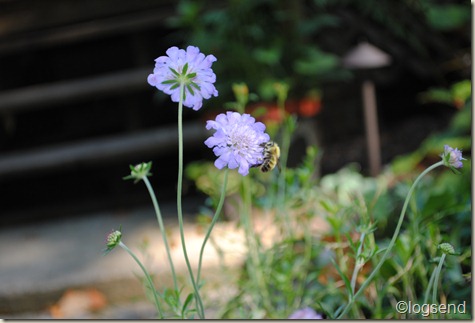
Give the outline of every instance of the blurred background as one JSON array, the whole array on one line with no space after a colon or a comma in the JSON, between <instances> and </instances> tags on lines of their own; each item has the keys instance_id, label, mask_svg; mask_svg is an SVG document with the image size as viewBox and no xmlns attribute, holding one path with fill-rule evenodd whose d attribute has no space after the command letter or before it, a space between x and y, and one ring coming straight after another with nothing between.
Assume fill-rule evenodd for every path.
<instances>
[{"instance_id":1,"label":"blurred background","mask_svg":"<svg viewBox=\"0 0 475 323\"><path fill-rule=\"evenodd\" d=\"M468 1L421 0L393 1L282 1L273 0L245 1L128 1L9 0L0 2L0 193L2 197L1 222L5 224L27 220L35 220L105 208L125 208L148 202L148 197L121 179L128 173L128 164L152 160L155 164L153 181L162 198L174 198L176 159L176 107L169 99L147 84L146 77L153 69L155 58L164 54L170 46L197 45L203 53L215 55L218 59L214 66L220 96L207 101L200 112L185 111L186 135L186 162L212 158L209 150L201 143L208 134L200 129L208 115L222 111L225 103L234 100L230 85L244 81L255 95L255 104L276 102L271 85L277 81L290 84L289 101L305 126L293 139L289 163L295 166L306 144L318 143L323 154L319 167L324 175L352 162L358 162L365 173L369 174L361 86L363 80L371 80L375 85L382 164L387 164L396 156L413 151L430 134L447 126L450 119L463 104L454 100L432 100L422 95L432 88L449 88L456 82L470 78L470 6ZM367 43L387 59L382 66L359 68L345 64L344 58L362 43ZM188 183L186 194L195 195L192 183Z\"/></svg>"},{"instance_id":2,"label":"blurred background","mask_svg":"<svg viewBox=\"0 0 475 323\"><path fill-rule=\"evenodd\" d=\"M151 181L162 201L174 202L177 164L176 104L146 83L147 76L153 71L155 57L162 56L169 47L195 45L205 54L213 54L218 60L213 65L219 97L205 101L200 112L185 109L185 166L194 161L215 159L203 142L210 135L204 128L205 121L222 112L234 98L232 84L245 82L252 94L250 108L265 107L270 114L276 103L274 87L277 81L290 85L286 109L299 117L299 127L292 139L288 164L292 167L301 163L307 145L316 145L321 153L317 167L320 175L335 172L350 163L357 163L364 175L375 175L369 162L367 138L368 131L362 85L370 83L373 87L378 143L375 150L382 168L397 157L415 151L427 137L448 127L452 117L466 107L471 95L471 9L469 1L437 0L373 1L361 0L270 0L186 1L152 0L130 1L104 0L0 0L0 225L4 228L70 217L82 217L105 210L122 211L150 205L150 200L144 189L121 179L129 173L129 165L153 160ZM187 179L184 193L185 199L196 201L196 210L206 197L195 188L193 181ZM471 153L469 144L464 147L464 156Z\"/></svg>"}]
</instances>

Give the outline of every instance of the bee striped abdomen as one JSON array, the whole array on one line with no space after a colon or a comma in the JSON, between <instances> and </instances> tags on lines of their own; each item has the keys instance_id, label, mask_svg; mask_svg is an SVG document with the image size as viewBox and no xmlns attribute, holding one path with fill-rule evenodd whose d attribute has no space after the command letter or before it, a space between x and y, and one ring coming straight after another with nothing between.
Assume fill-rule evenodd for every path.
<instances>
[{"instance_id":1,"label":"bee striped abdomen","mask_svg":"<svg viewBox=\"0 0 475 323\"><path fill-rule=\"evenodd\" d=\"M273 170L278 163L279 162L280 154L280 149L278 145L274 142L273 141L269 141L269 142L261 144L262 145L264 149L263 154L263 160L261 165L260 166L260 170L263 172L267 172Z\"/></svg>"}]
</instances>

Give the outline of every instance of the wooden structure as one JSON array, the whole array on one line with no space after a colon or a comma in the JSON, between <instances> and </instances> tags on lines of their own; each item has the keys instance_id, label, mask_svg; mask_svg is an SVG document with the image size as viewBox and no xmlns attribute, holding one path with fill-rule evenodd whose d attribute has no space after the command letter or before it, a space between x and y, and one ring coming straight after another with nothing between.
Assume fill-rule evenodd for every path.
<instances>
[{"instance_id":1,"label":"wooden structure","mask_svg":"<svg viewBox=\"0 0 475 323\"><path fill-rule=\"evenodd\" d=\"M87 173L103 172L107 178L120 178L128 173L128 164L143 161L139 158L163 159L176 154L177 145L176 108L165 98L157 103L157 93L146 81L147 76L153 69L155 58L163 53L173 42L165 21L175 13L175 2L150 0L133 1L97 0L76 1L70 0L50 0L46 1L22 0L1 3L0 18L0 192L3 197L14 196L3 201L0 211L0 223L8 223L14 218L27 217L26 213L33 213L44 206L44 214L52 210L44 204L61 203L60 191L64 191L66 185L77 198L81 198L79 187L90 187L89 191L98 193L97 201L104 197L105 192L94 188L102 186L92 178L87 178ZM191 116L185 114L184 145L199 151L202 143L208 135L198 114ZM80 182L66 184L67 178L71 172L77 173L76 179L83 178ZM116 192L118 201L129 193L126 187ZM41 182L42 190L28 193L28 187L39 187L33 182ZM123 165L123 172L117 172L118 165ZM37 198L24 198L32 194ZM66 181L58 180L62 175Z\"/></svg>"},{"instance_id":2,"label":"wooden structure","mask_svg":"<svg viewBox=\"0 0 475 323\"><path fill-rule=\"evenodd\" d=\"M0 223L9 223L14 219L70 214L72 209L62 206L74 204L74 211L85 212L80 207L109 200L107 207L122 207L127 199L134 199L134 193L145 203L149 202L144 192L120 179L128 173L128 165L144 161L154 160L154 180L164 188L163 193L172 192L176 181L176 127L176 106L146 83L146 77L153 69L153 60L172 45L181 46L182 38L166 23L176 12L177 1L163 0L120 1L115 0L0 0L0 209ZM382 165L397 155L416 148L426 134L422 133L416 139L411 131L401 150L388 140L388 129L397 129L399 138L403 128L394 124L417 113L416 95L433 85L448 85L452 79L459 79L459 69L449 70L447 66L461 65L468 79L471 73L462 59L468 52L453 53L453 48L459 48L471 43L463 29L449 37L435 32L402 2L384 2L385 11L363 10L368 2L360 1L351 5L328 6L329 13L338 17L338 26L331 26L313 35L312 40L325 50L341 57L360 40L366 40L393 56L393 65L375 78L378 89L378 118L381 127ZM323 84L323 111L318 116L321 128L317 129L323 136L322 173L333 172L351 162L365 161L363 133L363 117L355 102L359 101L359 82ZM184 116L186 155L189 161L200 158L211 158L212 154L202 143L207 136L200 113L186 111ZM400 26L409 37L401 37ZM227 5L216 1L207 5ZM434 127L429 126L424 132L430 133ZM422 124L417 124L417 130L423 129Z\"/></svg>"}]
</instances>

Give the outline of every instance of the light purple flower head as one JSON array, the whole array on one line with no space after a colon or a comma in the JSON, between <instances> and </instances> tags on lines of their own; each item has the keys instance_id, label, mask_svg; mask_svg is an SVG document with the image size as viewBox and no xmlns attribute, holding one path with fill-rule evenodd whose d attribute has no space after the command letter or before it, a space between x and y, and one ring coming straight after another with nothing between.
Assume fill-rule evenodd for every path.
<instances>
[{"instance_id":1,"label":"light purple flower head","mask_svg":"<svg viewBox=\"0 0 475 323\"><path fill-rule=\"evenodd\" d=\"M323 319L323 317L310 307L306 307L296 311L289 316L288 319Z\"/></svg>"},{"instance_id":2,"label":"light purple flower head","mask_svg":"<svg viewBox=\"0 0 475 323\"><path fill-rule=\"evenodd\" d=\"M254 165L261 163L263 156L263 147L259 145L270 140L269 135L264 132L266 127L262 122L256 122L254 118L248 114L240 114L236 112L228 112L225 114L219 114L214 122L211 120L207 121L206 129L216 129L215 133L204 142L209 148L213 148L213 151L218 158L214 163L217 168L221 169L226 166L231 169L239 168L238 172L245 177L249 172L249 168Z\"/></svg>"},{"instance_id":3,"label":"light purple flower head","mask_svg":"<svg viewBox=\"0 0 475 323\"><path fill-rule=\"evenodd\" d=\"M160 56L155 60L156 64L153 73L149 75L147 81L151 85L171 96L172 102L179 102L180 96L180 84L184 84L184 106L198 110L201 108L203 99L208 99L212 96L218 96L218 92L215 87L216 76L211 68L212 63L217 60L215 56L211 55L206 56L200 52L199 47L188 46L186 50L175 47L171 47L166 52L167 56Z\"/></svg>"},{"instance_id":4,"label":"light purple flower head","mask_svg":"<svg viewBox=\"0 0 475 323\"><path fill-rule=\"evenodd\" d=\"M450 167L457 168L461 168L463 165L462 160L466 159L462 157L462 153L459 149L455 148L455 149L445 144L444 148L444 152L441 156L444 162L445 166Z\"/></svg>"}]
</instances>

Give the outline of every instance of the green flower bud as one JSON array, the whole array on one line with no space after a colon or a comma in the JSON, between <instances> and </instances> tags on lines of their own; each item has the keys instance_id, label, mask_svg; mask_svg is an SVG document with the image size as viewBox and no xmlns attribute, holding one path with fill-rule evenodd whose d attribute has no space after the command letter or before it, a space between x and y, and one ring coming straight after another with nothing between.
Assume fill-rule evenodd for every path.
<instances>
[{"instance_id":1,"label":"green flower bud","mask_svg":"<svg viewBox=\"0 0 475 323\"><path fill-rule=\"evenodd\" d=\"M134 183L136 183L144 178L152 175L150 171L152 164L151 160L150 162L146 163L142 163L135 166L130 165L131 174L123 178L124 180L133 179L134 179Z\"/></svg>"},{"instance_id":2,"label":"green flower bud","mask_svg":"<svg viewBox=\"0 0 475 323\"><path fill-rule=\"evenodd\" d=\"M113 229L111 233L109 233L106 239L106 247L107 247L104 251L105 254L107 254L115 248L121 241L122 234L121 231L121 226L118 231Z\"/></svg>"},{"instance_id":3,"label":"green flower bud","mask_svg":"<svg viewBox=\"0 0 475 323\"><path fill-rule=\"evenodd\" d=\"M454 248L451 244L447 243L442 243L438 245L438 249L441 249L445 254L452 255L458 255L458 253L456 253Z\"/></svg>"}]
</instances>

